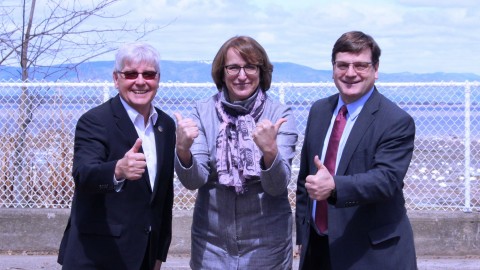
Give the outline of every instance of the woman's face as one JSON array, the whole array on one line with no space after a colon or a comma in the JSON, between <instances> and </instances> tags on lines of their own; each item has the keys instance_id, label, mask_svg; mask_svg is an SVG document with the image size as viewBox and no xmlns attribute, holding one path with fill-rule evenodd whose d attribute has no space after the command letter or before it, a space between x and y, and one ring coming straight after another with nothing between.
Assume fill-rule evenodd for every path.
<instances>
[{"instance_id":1,"label":"woman's face","mask_svg":"<svg viewBox=\"0 0 480 270\"><path fill-rule=\"evenodd\" d=\"M230 101L239 101L244 100L250 97L256 90L259 84L260 80L260 68L257 66L247 62L242 58L237 50L233 48L229 48L226 55L225 62L225 66L231 68L225 68L224 73L224 81L228 90ZM238 70L238 74L235 74L237 70Z\"/></svg>"}]
</instances>

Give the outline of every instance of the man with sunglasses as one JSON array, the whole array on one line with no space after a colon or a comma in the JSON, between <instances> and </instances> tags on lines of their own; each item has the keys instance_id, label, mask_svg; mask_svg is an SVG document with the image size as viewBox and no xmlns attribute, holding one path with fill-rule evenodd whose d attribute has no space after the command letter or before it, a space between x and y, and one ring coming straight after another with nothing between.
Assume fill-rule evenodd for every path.
<instances>
[{"instance_id":1,"label":"man with sunglasses","mask_svg":"<svg viewBox=\"0 0 480 270\"><path fill-rule=\"evenodd\" d=\"M417 269L413 233L405 206L405 201L403 193L404 179L412 157L414 146L415 124L411 116L381 94L374 85L378 75L379 59L381 52L379 47L372 37L361 32L355 31L343 34L336 42L332 51L333 78L339 93L318 101L313 104L308 117L301 157L301 162L297 185L296 209L297 243L301 247L300 270L351 269L393 269L412 270Z\"/></svg>"},{"instance_id":2,"label":"man with sunglasses","mask_svg":"<svg viewBox=\"0 0 480 270\"><path fill-rule=\"evenodd\" d=\"M162 261L166 259L171 240L172 228L173 184L173 159L175 140L175 125L173 119L161 110L152 105L152 101L156 95L160 79L159 54L152 46L142 43L132 43L121 46L116 55L113 79L119 94L98 107L94 108L82 115L77 124L75 134L73 164L73 175L75 187L70 217L61 243L58 260L64 269L122 269L143 270L160 269Z\"/></svg>"}]
</instances>

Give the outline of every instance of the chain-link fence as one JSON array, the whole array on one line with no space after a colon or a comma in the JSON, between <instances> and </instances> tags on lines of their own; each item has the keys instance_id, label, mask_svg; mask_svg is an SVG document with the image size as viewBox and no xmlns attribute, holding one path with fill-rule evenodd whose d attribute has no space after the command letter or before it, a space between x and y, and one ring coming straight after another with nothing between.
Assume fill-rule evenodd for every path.
<instances>
[{"instance_id":1,"label":"chain-link fence","mask_svg":"<svg viewBox=\"0 0 480 270\"><path fill-rule=\"evenodd\" d=\"M13 208L70 208L74 186L71 174L74 129L77 119L87 110L102 103L118 93L111 82L99 83L0 82L0 207ZM381 83L377 84L379 91L394 101L414 117L417 129L414 156L406 178L404 191L408 209L429 209L480 211L480 82L402 83ZM293 163L292 181L289 187L289 195L293 209L295 205L296 180L299 166L299 155L303 141L303 135L309 109L313 101L337 92L333 83L274 83L268 93L272 97L291 106L294 110L300 135L297 147L297 155ZM212 83L162 83L154 103L169 114L180 112L184 115L190 114L193 101L209 97L217 91ZM176 178L175 183L175 209L192 209L197 192L186 190Z\"/></svg>"}]
</instances>

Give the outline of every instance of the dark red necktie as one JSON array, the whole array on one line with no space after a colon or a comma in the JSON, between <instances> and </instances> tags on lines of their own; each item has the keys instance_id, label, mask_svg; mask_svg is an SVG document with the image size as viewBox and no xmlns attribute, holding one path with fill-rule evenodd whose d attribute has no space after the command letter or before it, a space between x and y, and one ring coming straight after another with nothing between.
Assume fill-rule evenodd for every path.
<instances>
[{"instance_id":1,"label":"dark red necktie","mask_svg":"<svg viewBox=\"0 0 480 270\"><path fill-rule=\"evenodd\" d=\"M341 137L346 124L346 119L347 109L345 104L340 109L335 120L330 137L328 145L323 164L329 170L330 174L335 175L335 168L338 148ZM327 201L323 200L321 201L317 201L316 208L315 219L315 223L320 232L325 232L328 228Z\"/></svg>"}]
</instances>

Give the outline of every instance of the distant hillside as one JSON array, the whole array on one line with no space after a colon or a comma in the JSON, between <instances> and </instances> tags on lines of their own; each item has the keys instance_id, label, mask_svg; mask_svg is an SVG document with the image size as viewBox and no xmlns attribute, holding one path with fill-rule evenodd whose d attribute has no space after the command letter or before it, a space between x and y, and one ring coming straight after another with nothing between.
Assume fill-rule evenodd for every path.
<instances>
[{"instance_id":1,"label":"distant hillside","mask_svg":"<svg viewBox=\"0 0 480 270\"><path fill-rule=\"evenodd\" d=\"M180 61L162 60L161 65L161 82L190 82L195 83L212 82L211 75L211 63L206 61ZM53 75L46 79L42 74L50 73L53 70L61 70L61 66L46 67L38 69L36 73L35 79L39 80L44 79L48 81L54 81L58 80L67 81L111 81L112 77L113 61L99 61L95 62L89 62L79 65L76 71L71 71L65 76L60 78L58 75ZM331 82L331 70L317 70L306 66L285 62L274 62L273 82ZM384 82L410 82L457 81L462 82L467 81L480 81L480 76L475 74L467 73L428 73L422 74L405 72L403 73L379 73L379 81ZM18 80L20 77L20 72L18 68L4 66L0 66L0 80Z\"/></svg>"}]
</instances>

